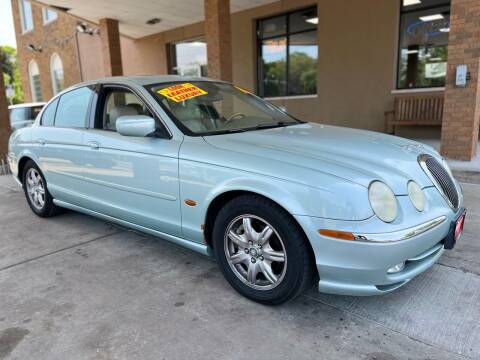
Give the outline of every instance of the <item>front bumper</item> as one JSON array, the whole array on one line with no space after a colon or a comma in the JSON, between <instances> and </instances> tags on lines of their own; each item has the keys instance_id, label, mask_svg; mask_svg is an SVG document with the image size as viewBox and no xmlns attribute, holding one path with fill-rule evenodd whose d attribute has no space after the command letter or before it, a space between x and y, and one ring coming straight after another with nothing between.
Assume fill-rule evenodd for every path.
<instances>
[{"instance_id":1,"label":"front bumper","mask_svg":"<svg viewBox=\"0 0 480 360\"><path fill-rule=\"evenodd\" d=\"M318 233L318 229L333 229L358 233L365 233L366 228L368 233L375 234L379 238L392 238L392 234L402 233L398 227L395 231L379 233L375 230L379 226L374 218L363 221L339 221L303 216L295 216L307 234L314 251L319 277L319 291L334 294L362 296L383 294L395 290L432 266L441 256L445 250L443 242L449 233L452 223L461 211L461 207L456 213L446 206L442 206L432 209L429 221L441 217L446 219L421 233L411 236L404 240L388 242L348 241L323 236ZM405 266L403 270L392 274L387 273L388 269L405 261ZM418 224L426 223L422 221Z\"/></svg>"}]
</instances>

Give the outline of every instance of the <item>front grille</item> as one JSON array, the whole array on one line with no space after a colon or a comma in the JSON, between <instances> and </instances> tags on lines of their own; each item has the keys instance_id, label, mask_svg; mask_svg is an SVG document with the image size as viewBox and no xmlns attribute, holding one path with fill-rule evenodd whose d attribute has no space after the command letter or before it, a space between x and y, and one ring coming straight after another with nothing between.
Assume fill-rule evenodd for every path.
<instances>
[{"instance_id":1,"label":"front grille","mask_svg":"<svg viewBox=\"0 0 480 360\"><path fill-rule=\"evenodd\" d=\"M419 155L418 161L426 173L431 179L436 187L444 197L449 203L449 205L455 209L458 209L459 201L459 197L454 181L442 164L435 158L427 154Z\"/></svg>"}]
</instances>

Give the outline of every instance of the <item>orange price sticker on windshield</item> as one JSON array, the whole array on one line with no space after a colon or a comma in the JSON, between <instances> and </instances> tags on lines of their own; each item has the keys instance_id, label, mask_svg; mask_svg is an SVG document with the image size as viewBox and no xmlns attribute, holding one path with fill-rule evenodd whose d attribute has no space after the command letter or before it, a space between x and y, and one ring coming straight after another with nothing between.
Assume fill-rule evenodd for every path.
<instances>
[{"instance_id":1,"label":"orange price sticker on windshield","mask_svg":"<svg viewBox=\"0 0 480 360\"><path fill-rule=\"evenodd\" d=\"M156 91L160 94L166 97L170 100L177 102L181 102L188 99L203 95L208 94L207 92L190 83L184 83L182 84L178 84Z\"/></svg>"}]
</instances>

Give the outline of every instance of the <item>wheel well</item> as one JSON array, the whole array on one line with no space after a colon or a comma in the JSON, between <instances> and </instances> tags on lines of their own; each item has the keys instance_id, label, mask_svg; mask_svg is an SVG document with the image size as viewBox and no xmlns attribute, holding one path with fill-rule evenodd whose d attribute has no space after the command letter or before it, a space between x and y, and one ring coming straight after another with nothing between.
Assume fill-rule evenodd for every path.
<instances>
[{"instance_id":1,"label":"wheel well","mask_svg":"<svg viewBox=\"0 0 480 360\"><path fill-rule=\"evenodd\" d=\"M17 177L23 184L23 173L25 165L29 160L30 160L34 161L32 159L26 156L25 156L21 158L18 164L18 170Z\"/></svg>"},{"instance_id":2,"label":"wheel well","mask_svg":"<svg viewBox=\"0 0 480 360\"><path fill-rule=\"evenodd\" d=\"M247 194L255 194L247 191L230 191L219 195L211 202L208 208L206 215L204 231L204 236L205 240L209 246L213 248L212 236L214 223L217 216L222 207L227 203L237 197Z\"/></svg>"},{"instance_id":3,"label":"wheel well","mask_svg":"<svg viewBox=\"0 0 480 360\"><path fill-rule=\"evenodd\" d=\"M211 202L207 211L205 224L204 231L204 237L206 242L209 246L213 248L212 236L214 223L217 216L222 207L227 203L237 197L248 194L249 195L253 195L264 198L274 203L281 208L292 218L307 241L307 246L311 257L314 264L315 262L315 258L313 249L303 229L295 218L282 206L276 202L269 198L254 192L244 191L230 191L222 194L218 196Z\"/></svg>"}]
</instances>

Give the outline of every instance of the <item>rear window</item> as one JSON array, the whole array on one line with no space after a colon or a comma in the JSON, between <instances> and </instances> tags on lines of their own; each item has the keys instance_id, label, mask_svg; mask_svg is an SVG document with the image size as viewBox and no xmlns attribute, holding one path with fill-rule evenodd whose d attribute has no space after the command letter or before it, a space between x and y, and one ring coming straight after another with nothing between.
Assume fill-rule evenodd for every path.
<instances>
[{"instance_id":1,"label":"rear window","mask_svg":"<svg viewBox=\"0 0 480 360\"><path fill-rule=\"evenodd\" d=\"M31 107L25 106L26 107L21 107L15 108L10 110L10 119L11 123L17 122L30 121L31 121L35 120L38 115L41 111L43 107L44 106L35 106Z\"/></svg>"},{"instance_id":2,"label":"rear window","mask_svg":"<svg viewBox=\"0 0 480 360\"><path fill-rule=\"evenodd\" d=\"M54 124L55 115L57 107L59 101L58 98L49 104L48 104L45 110L42 115L41 124L43 126L53 126Z\"/></svg>"},{"instance_id":3,"label":"rear window","mask_svg":"<svg viewBox=\"0 0 480 360\"><path fill-rule=\"evenodd\" d=\"M56 127L61 127L82 128L86 126L86 120L90 102L93 91L87 87L83 87L78 89L73 90L62 95L59 101L57 109L54 123Z\"/></svg>"},{"instance_id":4,"label":"rear window","mask_svg":"<svg viewBox=\"0 0 480 360\"><path fill-rule=\"evenodd\" d=\"M10 110L10 119L11 123L22 121L25 121L27 118L27 108L15 108Z\"/></svg>"}]
</instances>

